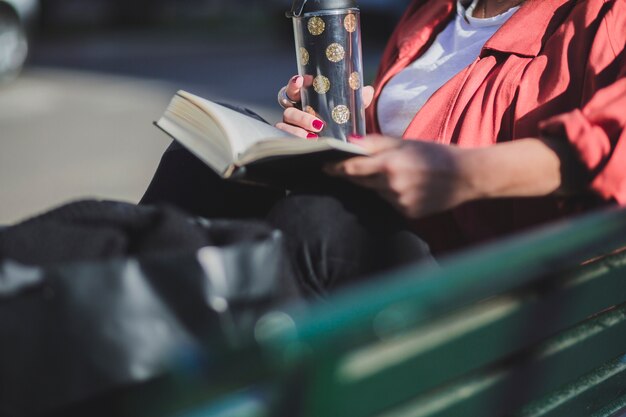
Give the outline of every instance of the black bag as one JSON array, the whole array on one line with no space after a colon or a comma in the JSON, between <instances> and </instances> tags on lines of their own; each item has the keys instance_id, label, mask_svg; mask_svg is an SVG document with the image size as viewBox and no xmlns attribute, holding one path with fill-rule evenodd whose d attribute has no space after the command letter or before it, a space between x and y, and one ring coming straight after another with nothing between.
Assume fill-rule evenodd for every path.
<instances>
[{"instance_id":1,"label":"black bag","mask_svg":"<svg viewBox=\"0 0 626 417\"><path fill-rule=\"evenodd\" d=\"M258 223L244 222L192 220L172 209L135 207L118 203L83 202L66 207L0 232L0 260L8 252L20 253L15 236L40 231L32 253L21 253L21 258L37 258L43 266L25 266L5 258L0 264L0 416L20 417L39 414L94 397L116 388L152 379L164 373L176 357L191 349L207 355L243 343L251 337L255 320L278 303L297 295L284 260L280 233ZM52 249L65 261L58 264L45 250L50 243L57 246L62 229L58 220L73 227L91 225L91 233L103 224L115 225L99 243L97 235L84 241L83 261L74 258L78 249L72 254L62 254L59 248ZM184 233L178 227L188 227L193 230L192 244L182 243L185 239L167 238L167 233L156 233L154 218L170 218L176 236ZM145 240L142 231L152 230L153 241L140 244L136 240ZM129 227L128 219L143 219L140 227ZM117 249L125 247L130 257L121 257ZM204 242L196 236L205 236L207 245L198 249L194 247ZM116 232L132 229L133 233L120 233L128 239L120 239ZM79 249L81 242L73 241L66 246ZM125 218L121 228L111 218ZM156 235L167 244L155 245ZM75 229L67 235L80 236Z\"/></svg>"}]
</instances>

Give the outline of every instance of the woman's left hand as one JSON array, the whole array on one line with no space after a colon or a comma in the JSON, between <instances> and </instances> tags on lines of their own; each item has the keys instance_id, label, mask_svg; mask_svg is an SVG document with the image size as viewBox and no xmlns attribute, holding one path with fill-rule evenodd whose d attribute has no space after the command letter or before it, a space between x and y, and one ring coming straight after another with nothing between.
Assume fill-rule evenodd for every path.
<instances>
[{"instance_id":1,"label":"woman's left hand","mask_svg":"<svg viewBox=\"0 0 626 417\"><path fill-rule=\"evenodd\" d=\"M327 166L325 170L330 175L344 178L358 185L375 190L379 195L390 203L405 216L413 219L449 209L471 200L482 197L473 179L471 168L466 165L471 160L466 157L472 150L419 141L407 141L383 136L373 135L360 140L352 140L372 153L370 157L355 157L339 163Z\"/></svg>"}]
</instances>

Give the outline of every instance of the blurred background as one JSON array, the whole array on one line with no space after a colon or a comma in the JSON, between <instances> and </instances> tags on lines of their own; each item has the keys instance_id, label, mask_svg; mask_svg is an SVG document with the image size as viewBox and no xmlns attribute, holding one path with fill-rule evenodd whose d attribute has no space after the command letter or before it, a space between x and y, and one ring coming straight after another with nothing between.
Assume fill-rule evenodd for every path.
<instances>
[{"instance_id":1,"label":"blurred background","mask_svg":"<svg viewBox=\"0 0 626 417\"><path fill-rule=\"evenodd\" d=\"M111 199L138 202L170 140L151 125L160 116L174 93L180 88L211 99L247 106L275 124L282 114L276 103L276 92L296 71L291 22L283 15L291 6L291 0L0 0L0 225L13 223L68 201L85 198ZM373 79L385 41L409 0L362 0L365 79Z\"/></svg>"}]
</instances>

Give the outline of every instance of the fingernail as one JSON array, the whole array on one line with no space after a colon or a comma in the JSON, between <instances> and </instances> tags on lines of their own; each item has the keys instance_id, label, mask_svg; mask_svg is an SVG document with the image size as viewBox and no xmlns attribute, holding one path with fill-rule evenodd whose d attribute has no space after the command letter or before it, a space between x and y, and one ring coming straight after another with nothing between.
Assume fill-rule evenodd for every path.
<instances>
[{"instance_id":1,"label":"fingernail","mask_svg":"<svg viewBox=\"0 0 626 417\"><path fill-rule=\"evenodd\" d=\"M313 133L310 133L307 135L307 139L317 139L319 136L317 134Z\"/></svg>"},{"instance_id":2,"label":"fingernail","mask_svg":"<svg viewBox=\"0 0 626 417\"><path fill-rule=\"evenodd\" d=\"M314 120L312 124L313 128L317 130L321 130L323 129L325 125L324 124L321 120Z\"/></svg>"},{"instance_id":3,"label":"fingernail","mask_svg":"<svg viewBox=\"0 0 626 417\"><path fill-rule=\"evenodd\" d=\"M363 139L364 137L360 135L350 134L348 138L349 141L359 141Z\"/></svg>"},{"instance_id":4,"label":"fingernail","mask_svg":"<svg viewBox=\"0 0 626 417\"><path fill-rule=\"evenodd\" d=\"M294 76L292 79L292 83L295 83L293 84L297 83L300 77L301 76Z\"/></svg>"}]
</instances>

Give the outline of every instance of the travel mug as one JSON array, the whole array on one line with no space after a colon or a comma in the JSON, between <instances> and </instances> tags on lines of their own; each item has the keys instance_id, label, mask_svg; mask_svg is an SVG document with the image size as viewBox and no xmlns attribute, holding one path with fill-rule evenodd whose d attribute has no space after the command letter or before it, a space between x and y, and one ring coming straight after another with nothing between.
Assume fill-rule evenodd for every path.
<instances>
[{"instance_id":1,"label":"travel mug","mask_svg":"<svg viewBox=\"0 0 626 417\"><path fill-rule=\"evenodd\" d=\"M363 75L360 21L360 13L356 0L294 0L292 10L287 14L293 21L299 75L304 76L304 87L302 91L302 109L307 112L320 118L326 123L321 135L346 141L349 135L364 136L366 132L365 117L365 110L362 97Z\"/></svg>"}]
</instances>

